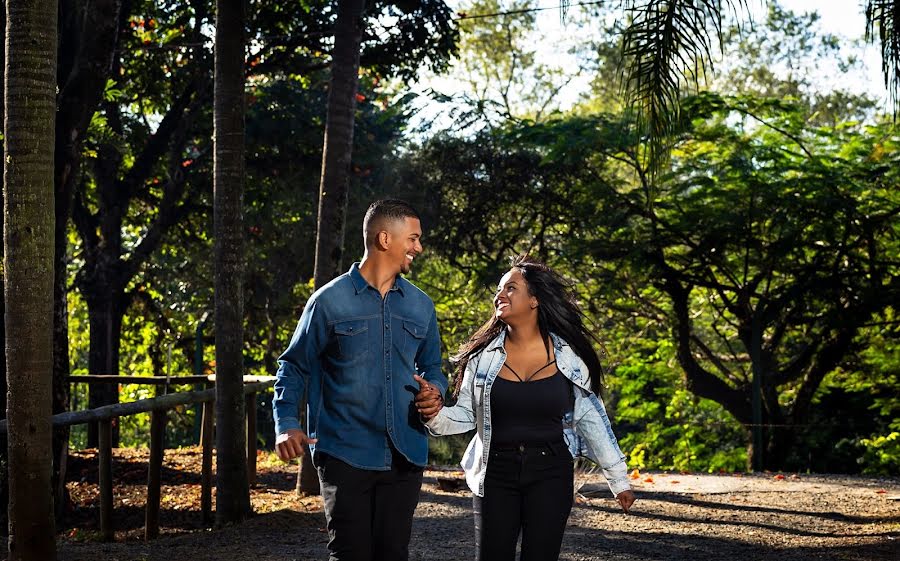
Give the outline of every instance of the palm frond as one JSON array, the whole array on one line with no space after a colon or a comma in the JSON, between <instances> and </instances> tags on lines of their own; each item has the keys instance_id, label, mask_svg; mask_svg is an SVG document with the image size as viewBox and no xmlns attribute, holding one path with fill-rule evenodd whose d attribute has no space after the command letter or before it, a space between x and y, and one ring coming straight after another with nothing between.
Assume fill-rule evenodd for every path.
<instances>
[{"instance_id":1,"label":"palm frond","mask_svg":"<svg viewBox=\"0 0 900 561\"><path fill-rule=\"evenodd\" d=\"M680 101L684 87L692 84L695 90L700 80L712 69L714 51L722 45L723 18L726 9L735 14L748 11L746 0L629 0L626 4L626 12L630 21L623 37L623 47L626 63L623 83L630 106L634 111L638 121L648 132L648 164L654 170L668 152L672 135L679 122Z\"/></svg>"},{"instance_id":2,"label":"palm frond","mask_svg":"<svg viewBox=\"0 0 900 561\"><path fill-rule=\"evenodd\" d=\"M900 75L898 71L900 67L900 27L900 3L896 0L869 0L866 5L866 40L871 43L875 40L876 32L880 42L883 74L886 88L889 94L893 106L895 118L900 108Z\"/></svg>"}]
</instances>

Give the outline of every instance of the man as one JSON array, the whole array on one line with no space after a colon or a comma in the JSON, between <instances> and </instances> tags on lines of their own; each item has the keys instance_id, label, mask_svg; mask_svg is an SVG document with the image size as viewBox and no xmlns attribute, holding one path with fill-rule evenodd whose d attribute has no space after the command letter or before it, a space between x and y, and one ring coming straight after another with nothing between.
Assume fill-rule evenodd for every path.
<instances>
[{"instance_id":1,"label":"man","mask_svg":"<svg viewBox=\"0 0 900 561\"><path fill-rule=\"evenodd\" d=\"M412 207L399 200L381 200L370 205L363 222L365 253L361 262L314 293L306 305L288 348L280 358L273 404L276 429L276 452L285 461L303 455L303 444L309 444L320 479L329 536L329 561L407 561L413 513L417 505L427 453L427 434L415 404L416 395L445 393L447 381L441 372L440 338L432 299L399 275L409 273L412 262L422 252L420 219ZM298 419L298 403L306 391L308 400L307 433L302 432Z\"/></svg>"}]
</instances>

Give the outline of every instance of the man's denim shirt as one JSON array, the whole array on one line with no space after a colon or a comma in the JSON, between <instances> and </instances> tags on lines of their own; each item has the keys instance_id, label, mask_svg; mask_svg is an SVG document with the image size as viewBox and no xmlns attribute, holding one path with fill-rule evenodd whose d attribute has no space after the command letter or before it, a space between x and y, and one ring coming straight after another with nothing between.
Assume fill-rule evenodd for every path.
<instances>
[{"instance_id":1,"label":"man's denim shirt","mask_svg":"<svg viewBox=\"0 0 900 561\"><path fill-rule=\"evenodd\" d=\"M441 372L440 342L434 304L427 295L400 276L384 297L362 277L356 262L350 270L314 293L305 307L289 346L280 357L273 403L276 434L300 428L297 409L305 391L308 398L308 436L319 440L311 449L328 454L358 468L384 471L391 467L391 444L412 463L423 466L427 463L427 441L426 430L415 407L414 399L419 387L412 374L417 373L445 393L448 381Z\"/></svg>"}]
</instances>

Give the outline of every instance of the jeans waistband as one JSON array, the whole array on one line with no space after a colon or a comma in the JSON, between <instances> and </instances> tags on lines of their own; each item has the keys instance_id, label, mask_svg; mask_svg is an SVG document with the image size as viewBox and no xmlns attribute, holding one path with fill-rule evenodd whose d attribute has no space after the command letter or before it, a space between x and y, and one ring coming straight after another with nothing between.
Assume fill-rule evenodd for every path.
<instances>
[{"instance_id":1,"label":"jeans waistband","mask_svg":"<svg viewBox=\"0 0 900 561\"><path fill-rule=\"evenodd\" d=\"M498 444L491 446L491 452L510 452L521 453L531 451L549 450L555 453L569 449L563 439L548 441L509 443Z\"/></svg>"}]
</instances>

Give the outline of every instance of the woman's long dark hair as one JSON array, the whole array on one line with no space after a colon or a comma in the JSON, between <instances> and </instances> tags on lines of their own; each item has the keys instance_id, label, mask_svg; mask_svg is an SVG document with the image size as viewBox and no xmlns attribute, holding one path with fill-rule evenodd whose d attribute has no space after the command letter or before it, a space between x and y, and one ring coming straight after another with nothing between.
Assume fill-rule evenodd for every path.
<instances>
[{"instance_id":1,"label":"woman's long dark hair","mask_svg":"<svg viewBox=\"0 0 900 561\"><path fill-rule=\"evenodd\" d=\"M604 372L599 359L591 343L592 340L602 345L599 339L585 328L584 321L584 314L577 305L575 296L570 283L544 263L525 254L512 258L511 267L520 271L526 282L529 294L538 299L538 327L547 346L551 332L563 338L587 366L589 370L592 391L599 396L603 380ZM455 394L459 392L459 387L468 362L475 355L482 350L501 333L506 325L493 314L491 318L476 331L459 349L452 359L457 365L457 377Z\"/></svg>"}]
</instances>

